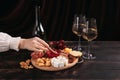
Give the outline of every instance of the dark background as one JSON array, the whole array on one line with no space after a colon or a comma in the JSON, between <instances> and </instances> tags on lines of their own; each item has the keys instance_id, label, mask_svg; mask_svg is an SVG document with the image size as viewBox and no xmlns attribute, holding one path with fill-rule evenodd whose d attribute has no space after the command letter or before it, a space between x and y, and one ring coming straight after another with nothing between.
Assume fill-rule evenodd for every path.
<instances>
[{"instance_id":1,"label":"dark background","mask_svg":"<svg viewBox=\"0 0 120 80\"><path fill-rule=\"evenodd\" d=\"M58 40L62 39L67 40L78 40L78 37L72 33L72 26L73 18L74 14L85 14L87 18L93 17L97 19L98 33L98 38L95 40L108 41L119 41L120 39L120 0L40 0L41 10L40 14L41 18L41 21L45 29L47 36L47 40ZM20 36L24 38L27 38L32 37L32 31L34 26L35 18L35 9L34 11L35 5L36 0L1 0L0 3L0 30L1 32L5 32L11 35L12 36Z\"/></svg>"}]
</instances>

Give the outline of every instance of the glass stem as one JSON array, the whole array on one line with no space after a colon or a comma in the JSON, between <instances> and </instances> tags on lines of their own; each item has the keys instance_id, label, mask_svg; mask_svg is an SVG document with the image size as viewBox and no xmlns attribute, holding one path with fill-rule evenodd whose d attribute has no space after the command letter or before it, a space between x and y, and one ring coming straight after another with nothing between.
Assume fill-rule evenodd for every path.
<instances>
[{"instance_id":1,"label":"glass stem","mask_svg":"<svg viewBox=\"0 0 120 80\"><path fill-rule=\"evenodd\" d=\"M88 58L90 59L91 54L90 53L91 45L91 41L88 41Z\"/></svg>"},{"instance_id":2,"label":"glass stem","mask_svg":"<svg viewBox=\"0 0 120 80\"><path fill-rule=\"evenodd\" d=\"M81 51L81 36L79 36L78 47L78 51Z\"/></svg>"}]
</instances>

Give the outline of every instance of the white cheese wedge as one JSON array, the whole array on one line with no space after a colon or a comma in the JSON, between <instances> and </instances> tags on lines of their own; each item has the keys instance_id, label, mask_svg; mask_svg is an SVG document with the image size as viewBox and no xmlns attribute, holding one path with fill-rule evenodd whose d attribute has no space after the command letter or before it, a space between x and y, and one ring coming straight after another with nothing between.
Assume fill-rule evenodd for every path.
<instances>
[{"instance_id":1,"label":"white cheese wedge","mask_svg":"<svg viewBox=\"0 0 120 80\"><path fill-rule=\"evenodd\" d=\"M58 66L60 67L64 67L64 65L65 67L64 62L60 62Z\"/></svg>"},{"instance_id":2,"label":"white cheese wedge","mask_svg":"<svg viewBox=\"0 0 120 80\"><path fill-rule=\"evenodd\" d=\"M68 59L66 57L62 56L57 56L59 57L55 57L51 59L51 63L53 67L57 67L57 68L66 66L68 63Z\"/></svg>"}]
</instances>

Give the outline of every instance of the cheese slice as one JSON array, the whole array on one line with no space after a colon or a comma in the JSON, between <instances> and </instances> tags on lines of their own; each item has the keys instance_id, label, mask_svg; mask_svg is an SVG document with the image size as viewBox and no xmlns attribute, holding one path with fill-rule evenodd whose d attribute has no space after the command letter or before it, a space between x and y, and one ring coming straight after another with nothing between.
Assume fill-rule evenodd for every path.
<instances>
[{"instance_id":1,"label":"cheese slice","mask_svg":"<svg viewBox=\"0 0 120 80\"><path fill-rule=\"evenodd\" d=\"M82 52L73 50L73 51L70 52L71 55L77 57L81 57L82 56Z\"/></svg>"}]
</instances>

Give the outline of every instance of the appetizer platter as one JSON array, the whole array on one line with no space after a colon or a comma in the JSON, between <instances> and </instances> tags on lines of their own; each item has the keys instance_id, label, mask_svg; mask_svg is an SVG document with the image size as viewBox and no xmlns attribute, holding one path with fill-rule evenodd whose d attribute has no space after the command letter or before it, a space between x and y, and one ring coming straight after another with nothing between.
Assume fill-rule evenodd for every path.
<instances>
[{"instance_id":1,"label":"appetizer platter","mask_svg":"<svg viewBox=\"0 0 120 80\"><path fill-rule=\"evenodd\" d=\"M53 49L53 50L57 52L58 53L53 53L53 52L49 50L41 52L32 52L31 55L31 62L33 66L41 70L48 71L57 71L66 69L70 68L75 65L76 65L76 64L81 57L82 56L82 52L78 51L72 50L72 48L67 47L64 42L64 40L60 40L62 41L55 41L49 42L49 44ZM83 62L82 58L81 60L81 64Z\"/></svg>"}]
</instances>

